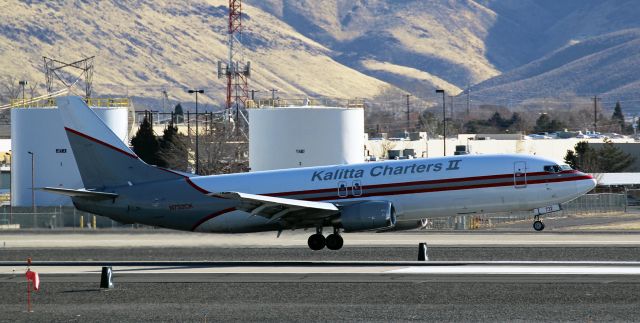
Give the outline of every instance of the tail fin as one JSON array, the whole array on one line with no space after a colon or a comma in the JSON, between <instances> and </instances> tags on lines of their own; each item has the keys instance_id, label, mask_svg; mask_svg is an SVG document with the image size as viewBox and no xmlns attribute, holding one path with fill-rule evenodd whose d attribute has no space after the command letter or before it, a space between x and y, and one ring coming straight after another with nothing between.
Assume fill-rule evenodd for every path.
<instances>
[{"instance_id":1,"label":"tail fin","mask_svg":"<svg viewBox=\"0 0 640 323\"><path fill-rule=\"evenodd\" d=\"M57 98L57 105L85 188L98 189L109 187L135 184L145 182L183 178L183 176L151 166L145 163L114 134L109 128L86 104L79 96L67 96Z\"/></svg>"}]
</instances>

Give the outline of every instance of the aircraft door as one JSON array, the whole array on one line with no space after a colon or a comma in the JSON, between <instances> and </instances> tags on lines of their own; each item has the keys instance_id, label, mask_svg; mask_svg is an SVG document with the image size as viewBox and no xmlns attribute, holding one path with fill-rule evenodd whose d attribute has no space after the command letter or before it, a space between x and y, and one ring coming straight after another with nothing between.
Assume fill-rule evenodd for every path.
<instances>
[{"instance_id":1,"label":"aircraft door","mask_svg":"<svg viewBox=\"0 0 640 323\"><path fill-rule=\"evenodd\" d=\"M361 196L362 194L362 186L360 180L354 180L352 183L352 195L355 197Z\"/></svg>"},{"instance_id":2,"label":"aircraft door","mask_svg":"<svg viewBox=\"0 0 640 323\"><path fill-rule=\"evenodd\" d=\"M514 187L517 188L525 188L527 185L526 164L526 162L522 161L516 161L518 162L514 162Z\"/></svg>"},{"instance_id":3,"label":"aircraft door","mask_svg":"<svg viewBox=\"0 0 640 323\"><path fill-rule=\"evenodd\" d=\"M338 183L338 196L342 198L348 196L348 190L347 183L342 181Z\"/></svg>"}]
</instances>

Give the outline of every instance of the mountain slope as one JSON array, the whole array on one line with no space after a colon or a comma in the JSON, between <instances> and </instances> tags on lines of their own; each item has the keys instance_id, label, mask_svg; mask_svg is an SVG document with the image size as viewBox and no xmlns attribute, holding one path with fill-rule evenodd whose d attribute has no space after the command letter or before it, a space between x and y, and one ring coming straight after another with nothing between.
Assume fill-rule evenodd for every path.
<instances>
[{"instance_id":1,"label":"mountain slope","mask_svg":"<svg viewBox=\"0 0 640 323\"><path fill-rule=\"evenodd\" d=\"M190 100L192 96L185 93L185 89L192 87L205 88L208 99L220 103L224 101L224 80L218 80L216 75L217 61L226 58L226 1L197 1L185 6L183 1L173 0L161 1L139 0L123 3L117 0L96 2L30 1L26 3L13 0L0 4L0 75L11 75L30 80L31 84L45 82L42 71L42 55L72 62L84 56L97 55L94 88L97 93L159 97L161 88L167 89L172 97L179 100ZM355 97L371 97L390 85L347 67L330 58L331 50L300 34L270 14L249 5L244 5L246 29L242 39L246 44L245 59L252 61L253 72L249 87L266 92L270 88L277 88L283 96L303 94L350 98Z\"/></svg>"},{"instance_id":2,"label":"mountain slope","mask_svg":"<svg viewBox=\"0 0 640 323\"><path fill-rule=\"evenodd\" d=\"M474 86L473 95L485 99L493 97L500 98L512 93L511 99L520 100L535 97L556 97L560 94L567 93L582 96L598 95L612 97L622 100L632 100L637 97L639 81L637 77L640 73L640 28L636 28L612 33L592 38L566 46L542 58L499 76Z\"/></svg>"},{"instance_id":3,"label":"mountain slope","mask_svg":"<svg viewBox=\"0 0 640 323\"><path fill-rule=\"evenodd\" d=\"M454 95L472 83L475 101L495 105L497 97L519 100L544 96L550 93L595 93L632 98L640 89L635 81L637 47L635 41L640 23L640 7L635 0L582 0L578 1L530 0L244 0L243 5L245 59L253 62L250 88L258 90L257 97L270 97L269 89L278 89L281 96L316 96L373 98L389 87L397 86L417 96L434 100L433 88L443 88ZM227 56L226 41L227 0L185 2L176 0L89 1L28 1L8 0L0 3L0 81L4 75L28 79L31 84L44 82L41 55L68 61L96 54L95 88L97 93L159 98L161 89L167 89L172 99L191 100L185 88L206 88L207 102L223 103L224 81L216 78L216 63Z\"/></svg>"}]
</instances>

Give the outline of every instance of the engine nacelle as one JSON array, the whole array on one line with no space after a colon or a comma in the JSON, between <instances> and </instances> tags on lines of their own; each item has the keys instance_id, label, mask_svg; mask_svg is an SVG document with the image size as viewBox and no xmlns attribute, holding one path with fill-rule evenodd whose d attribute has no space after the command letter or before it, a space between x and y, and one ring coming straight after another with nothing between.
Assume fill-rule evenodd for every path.
<instances>
[{"instance_id":1,"label":"engine nacelle","mask_svg":"<svg viewBox=\"0 0 640 323\"><path fill-rule=\"evenodd\" d=\"M392 203L388 201L367 201L359 203L348 205L341 207L341 214L339 220L345 231L350 232L357 231L376 230L392 228L395 226L396 222L395 212Z\"/></svg>"},{"instance_id":2,"label":"engine nacelle","mask_svg":"<svg viewBox=\"0 0 640 323\"><path fill-rule=\"evenodd\" d=\"M395 226L390 228L378 230L378 232L400 231L416 229L425 229L428 223L428 219L420 219L420 220L398 221L396 222Z\"/></svg>"}]
</instances>

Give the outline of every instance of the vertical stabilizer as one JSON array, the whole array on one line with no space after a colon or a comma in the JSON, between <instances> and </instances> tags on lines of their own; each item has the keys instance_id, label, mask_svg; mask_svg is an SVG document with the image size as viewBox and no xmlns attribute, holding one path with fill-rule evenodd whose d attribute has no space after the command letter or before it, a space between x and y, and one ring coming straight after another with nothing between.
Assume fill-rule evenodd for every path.
<instances>
[{"instance_id":1,"label":"vertical stabilizer","mask_svg":"<svg viewBox=\"0 0 640 323\"><path fill-rule=\"evenodd\" d=\"M180 175L148 165L136 156L134 152L113 133L109 128L87 105L80 97L75 96L57 97L57 103L63 124L85 188L100 189L107 187L130 185L144 182L184 178Z\"/></svg>"}]
</instances>

